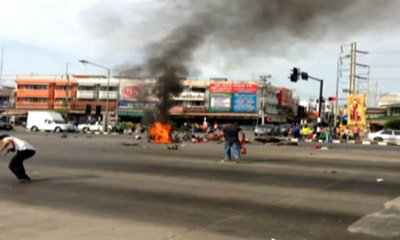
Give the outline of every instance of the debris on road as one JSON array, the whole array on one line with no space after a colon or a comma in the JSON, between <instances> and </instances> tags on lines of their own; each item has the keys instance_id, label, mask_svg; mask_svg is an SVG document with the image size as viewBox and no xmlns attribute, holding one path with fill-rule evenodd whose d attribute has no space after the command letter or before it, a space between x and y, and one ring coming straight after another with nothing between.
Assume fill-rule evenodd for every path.
<instances>
[{"instance_id":1,"label":"debris on road","mask_svg":"<svg viewBox=\"0 0 400 240\"><path fill-rule=\"evenodd\" d=\"M277 143L271 143L271 145L276 146L298 146L298 143L296 142L279 142Z\"/></svg>"},{"instance_id":2,"label":"debris on road","mask_svg":"<svg viewBox=\"0 0 400 240\"><path fill-rule=\"evenodd\" d=\"M281 142L281 140L277 138L267 137L268 138L260 137L259 137L254 139L256 140L254 141L259 142L264 144L269 143L276 143Z\"/></svg>"},{"instance_id":3,"label":"debris on road","mask_svg":"<svg viewBox=\"0 0 400 240\"><path fill-rule=\"evenodd\" d=\"M327 147L321 147L321 150L329 150L329 148Z\"/></svg>"},{"instance_id":4,"label":"debris on road","mask_svg":"<svg viewBox=\"0 0 400 240\"><path fill-rule=\"evenodd\" d=\"M167 146L167 149L170 150L178 150L178 145L176 144L171 145Z\"/></svg>"},{"instance_id":5,"label":"debris on road","mask_svg":"<svg viewBox=\"0 0 400 240\"><path fill-rule=\"evenodd\" d=\"M65 133L63 133L63 135L62 133L60 137L63 138L67 138L69 136Z\"/></svg>"},{"instance_id":6,"label":"debris on road","mask_svg":"<svg viewBox=\"0 0 400 240\"><path fill-rule=\"evenodd\" d=\"M133 142L123 142L123 145L126 146L135 146L139 145L139 143Z\"/></svg>"},{"instance_id":7,"label":"debris on road","mask_svg":"<svg viewBox=\"0 0 400 240\"><path fill-rule=\"evenodd\" d=\"M379 182L383 182L385 180L382 178L377 178L376 181Z\"/></svg>"}]
</instances>

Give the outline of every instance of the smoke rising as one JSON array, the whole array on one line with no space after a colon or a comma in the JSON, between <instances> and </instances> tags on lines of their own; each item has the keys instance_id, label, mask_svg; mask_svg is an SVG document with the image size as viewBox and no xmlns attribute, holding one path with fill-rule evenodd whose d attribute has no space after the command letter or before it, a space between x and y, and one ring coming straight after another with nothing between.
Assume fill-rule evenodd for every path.
<instances>
[{"instance_id":1,"label":"smoke rising","mask_svg":"<svg viewBox=\"0 0 400 240\"><path fill-rule=\"evenodd\" d=\"M263 55L267 57L278 56L284 56L293 50L298 41L314 44L319 41L341 40L346 41L348 36L361 31L372 31L377 28L395 23L399 20L399 14L397 10L400 5L400 1L391 0L259 0L165 0L155 16L150 16L145 23L149 31L163 31L157 27L171 25L164 37L148 45L145 52L145 62L125 69L124 74L149 77L157 79L156 92L161 101L159 108L159 113L162 119L167 119L169 109L172 105L170 97L181 92L180 80L189 76L195 70L194 61L195 53L205 46L211 46L215 51L206 54L211 59L217 55L226 56L226 62L237 61L232 55L238 55L242 60L251 55ZM135 28L126 26L114 31L121 31L118 35L134 36Z\"/></svg>"}]
</instances>

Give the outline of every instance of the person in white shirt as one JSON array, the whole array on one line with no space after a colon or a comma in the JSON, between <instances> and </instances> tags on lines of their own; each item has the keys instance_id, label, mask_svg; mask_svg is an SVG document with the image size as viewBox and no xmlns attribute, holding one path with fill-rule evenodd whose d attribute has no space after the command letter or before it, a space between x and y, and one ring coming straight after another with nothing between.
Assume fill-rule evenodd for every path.
<instances>
[{"instance_id":1,"label":"person in white shirt","mask_svg":"<svg viewBox=\"0 0 400 240\"><path fill-rule=\"evenodd\" d=\"M31 180L29 176L26 173L23 163L23 161L27 159L33 157L36 152L34 147L27 142L18 138L12 136L6 135L0 135L0 141L2 141L2 145L0 148L0 153L6 149L7 149L7 153L10 152L16 152L16 154L11 160L9 164L9 168L16 176L21 183L30 182Z\"/></svg>"}]
</instances>

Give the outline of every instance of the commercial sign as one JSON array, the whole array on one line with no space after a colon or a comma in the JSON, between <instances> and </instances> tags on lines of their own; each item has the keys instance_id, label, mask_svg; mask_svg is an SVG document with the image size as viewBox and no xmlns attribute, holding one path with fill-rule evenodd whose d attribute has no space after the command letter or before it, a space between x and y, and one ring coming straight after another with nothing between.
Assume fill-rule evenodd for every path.
<instances>
[{"instance_id":1,"label":"commercial sign","mask_svg":"<svg viewBox=\"0 0 400 240\"><path fill-rule=\"evenodd\" d=\"M238 94L234 94L233 97L233 111L236 112L257 112L257 96L256 94L240 93Z\"/></svg>"},{"instance_id":2,"label":"commercial sign","mask_svg":"<svg viewBox=\"0 0 400 240\"><path fill-rule=\"evenodd\" d=\"M258 88L258 84L254 83L235 83L233 84L232 85L232 92L235 93L246 93L257 94Z\"/></svg>"},{"instance_id":3,"label":"commercial sign","mask_svg":"<svg viewBox=\"0 0 400 240\"><path fill-rule=\"evenodd\" d=\"M119 108L130 109L147 110L151 110L156 108L158 104L157 102L135 102L123 101L119 101L118 106Z\"/></svg>"},{"instance_id":4,"label":"commercial sign","mask_svg":"<svg viewBox=\"0 0 400 240\"><path fill-rule=\"evenodd\" d=\"M256 94L258 90L258 84L254 83L230 83L224 82L226 83L211 83L210 86L210 93L249 93Z\"/></svg>"},{"instance_id":5,"label":"commercial sign","mask_svg":"<svg viewBox=\"0 0 400 240\"><path fill-rule=\"evenodd\" d=\"M154 91L155 81L153 80L133 80L125 79L120 81L120 101L139 102L157 102L158 98L155 96Z\"/></svg>"},{"instance_id":6,"label":"commercial sign","mask_svg":"<svg viewBox=\"0 0 400 240\"><path fill-rule=\"evenodd\" d=\"M210 93L232 93L233 91L233 84L231 83L210 83Z\"/></svg>"},{"instance_id":7,"label":"commercial sign","mask_svg":"<svg viewBox=\"0 0 400 240\"><path fill-rule=\"evenodd\" d=\"M280 106L288 107L289 106L293 104L293 95L292 90L281 87L279 90L281 90L280 91L278 95L278 102Z\"/></svg>"},{"instance_id":8,"label":"commercial sign","mask_svg":"<svg viewBox=\"0 0 400 240\"><path fill-rule=\"evenodd\" d=\"M351 126L358 125L363 128L366 127L367 123L366 116L366 95L362 94L362 95L353 94L355 95L352 95L348 96L347 101L347 112L348 118L347 125Z\"/></svg>"},{"instance_id":9,"label":"commercial sign","mask_svg":"<svg viewBox=\"0 0 400 240\"><path fill-rule=\"evenodd\" d=\"M177 96L172 98L173 100L180 101L204 101L205 94L202 92L184 91L179 95Z\"/></svg>"},{"instance_id":10,"label":"commercial sign","mask_svg":"<svg viewBox=\"0 0 400 240\"><path fill-rule=\"evenodd\" d=\"M210 96L210 106L209 110L212 112L227 112L231 111L232 107L232 94L226 93L211 93Z\"/></svg>"}]
</instances>

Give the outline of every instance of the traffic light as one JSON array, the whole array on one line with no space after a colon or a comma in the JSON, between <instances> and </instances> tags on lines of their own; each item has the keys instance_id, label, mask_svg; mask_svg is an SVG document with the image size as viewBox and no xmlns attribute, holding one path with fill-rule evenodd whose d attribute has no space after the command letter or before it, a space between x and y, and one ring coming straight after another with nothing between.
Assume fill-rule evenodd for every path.
<instances>
[{"instance_id":1,"label":"traffic light","mask_svg":"<svg viewBox=\"0 0 400 240\"><path fill-rule=\"evenodd\" d=\"M89 105L86 105L85 114L87 115L91 115L91 105L87 104Z\"/></svg>"},{"instance_id":2,"label":"traffic light","mask_svg":"<svg viewBox=\"0 0 400 240\"><path fill-rule=\"evenodd\" d=\"M304 80L308 80L309 75L308 77L308 73L305 72L301 72L301 79Z\"/></svg>"},{"instance_id":3,"label":"traffic light","mask_svg":"<svg viewBox=\"0 0 400 240\"><path fill-rule=\"evenodd\" d=\"M291 82L297 82L299 79L299 68L293 68L290 77Z\"/></svg>"},{"instance_id":4,"label":"traffic light","mask_svg":"<svg viewBox=\"0 0 400 240\"><path fill-rule=\"evenodd\" d=\"M336 102L336 97L329 97L328 100L332 102Z\"/></svg>"},{"instance_id":5,"label":"traffic light","mask_svg":"<svg viewBox=\"0 0 400 240\"><path fill-rule=\"evenodd\" d=\"M99 116L101 115L102 108L101 105L97 105L96 108L96 115Z\"/></svg>"}]
</instances>

